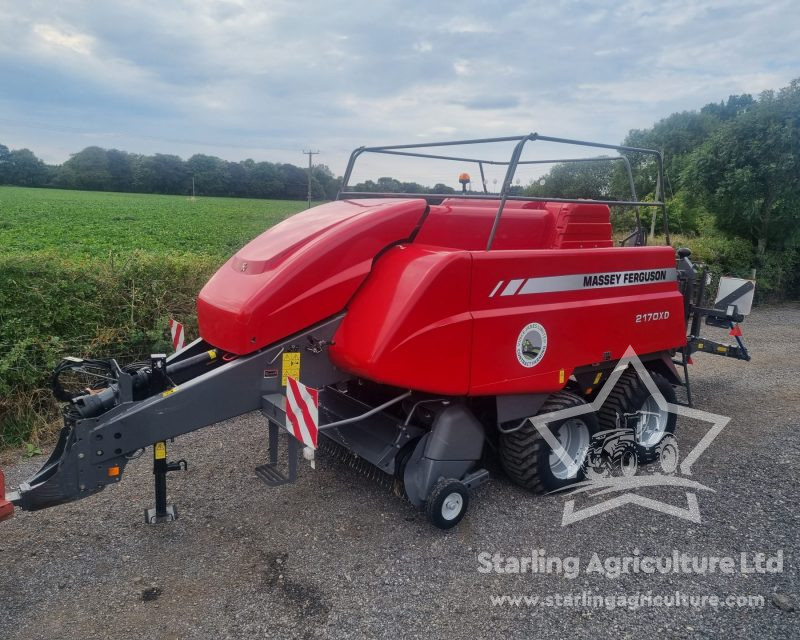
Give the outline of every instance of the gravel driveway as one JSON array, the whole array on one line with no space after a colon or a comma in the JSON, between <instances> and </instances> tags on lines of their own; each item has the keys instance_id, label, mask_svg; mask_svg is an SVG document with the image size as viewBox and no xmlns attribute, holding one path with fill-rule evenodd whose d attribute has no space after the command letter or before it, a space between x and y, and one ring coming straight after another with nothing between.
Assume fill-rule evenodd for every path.
<instances>
[{"instance_id":1,"label":"gravel driveway","mask_svg":"<svg viewBox=\"0 0 800 640\"><path fill-rule=\"evenodd\" d=\"M474 494L469 513L457 529L446 533L433 529L419 511L344 467L320 462L315 471L305 466L297 484L269 490L252 473L265 457L266 433L263 418L253 413L180 438L170 449L170 458L188 458L189 472L170 474L170 495L182 517L172 525L146 526L141 511L153 501L149 455L129 465L122 483L83 501L36 513L20 513L0 526L0 639L134 638L481 638L800 637L800 583L798 579L800 438L800 305L784 305L757 309L743 327L754 360L746 363L700 354L692 367L696 407L733 418L693 467L693 478L714 491L697 491L700 524L630 504L562 528L563 496L532 496L513 486L499 473ZM613 578L586 570L595 552L601 560L622 556L671 556L673 550L695 556L783 555L783 568L778 573L629 573ZM558 594L669 596L677 591L687 595L756 595L765 598L761 607L492 605L491 596L522 595L544 598ZM579 575L482 573L480 553L525 556L540 548L547 557L579 557ZM687 451L708 431L709 423L679 418L680 451ZM8 486L14 486L42 464L42 457L6 466ZM686 509L685 489L654 488L643 494Z\"/></svg>"}]
</instances>

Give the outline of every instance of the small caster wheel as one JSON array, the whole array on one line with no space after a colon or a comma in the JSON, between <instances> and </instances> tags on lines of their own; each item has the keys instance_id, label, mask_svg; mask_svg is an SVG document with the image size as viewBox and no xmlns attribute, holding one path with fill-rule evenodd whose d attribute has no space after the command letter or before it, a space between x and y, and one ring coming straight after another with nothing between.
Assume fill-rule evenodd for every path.
<instances>
[{"instance_id":1,"label":"small caster wheel","mask_svg":"<svg viewBox=\"0 0 800 640\"><path fill-rule=\"evenodd\" d=\"M468 507L469 501L469 495L467 487L460 481L453 479L441 479L434 486L427 500L425 508L426 514L431 523L441 529L449 529L458 524L463 517Z\"/></svg>"}]
</instances>

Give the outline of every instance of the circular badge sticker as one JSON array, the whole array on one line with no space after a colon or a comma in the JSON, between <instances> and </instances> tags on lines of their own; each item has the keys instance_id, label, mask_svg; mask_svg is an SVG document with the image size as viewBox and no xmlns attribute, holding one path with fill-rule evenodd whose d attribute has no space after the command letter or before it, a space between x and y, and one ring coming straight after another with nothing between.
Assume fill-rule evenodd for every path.
<instances>
[{"instance_id":1,"label":"circular badge sticker","mask_svg":"<svg viewBox=\"0 0 800 640\"><path fill-rule=\"evenodd\" d=\"M531 323L524 327L519 336L516 345L516 352L517 358L521 365L528 368L536 366L543 358L545 354L547 346L547 334L543 326L538 323Z\"/></svg>"}]
</instances>

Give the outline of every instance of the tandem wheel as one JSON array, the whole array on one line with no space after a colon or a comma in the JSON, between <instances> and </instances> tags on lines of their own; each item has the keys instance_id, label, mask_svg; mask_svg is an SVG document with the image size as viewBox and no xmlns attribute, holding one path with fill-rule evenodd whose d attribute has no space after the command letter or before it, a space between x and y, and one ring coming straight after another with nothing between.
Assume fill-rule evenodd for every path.
<instances>
[{"instance_id":1,"label":"tandem wheel","mask_svg":"<svg viewBox=\"0 0 800 640\"><path fill-rule=\"evenodd\" d=\"M469 504L469 490L465 484L452 478L443 478L436 483L430 493L425 505L425 513L432 524L441 529L449 529L457 525L465 514Z\"/></svg>"}]
</instances>

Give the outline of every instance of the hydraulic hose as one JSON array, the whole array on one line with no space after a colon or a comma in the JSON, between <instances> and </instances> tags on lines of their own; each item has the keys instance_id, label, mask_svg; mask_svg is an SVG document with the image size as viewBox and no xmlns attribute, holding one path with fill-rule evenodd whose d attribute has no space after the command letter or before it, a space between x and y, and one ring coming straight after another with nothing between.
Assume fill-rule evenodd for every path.
<instances>
[{"instance_id":1,"label":"hydraulic hose","mask_svg":"<svg viewBox=\"0 0 800 640\"><path fill-rule=\"evenodd\" d=\"M104 413L118 404L118 385L112 384L101 391L80 396L71 400L71 408L82 418L93 417ZM202 364L213 362L218 356L216 349L212 349L169 365L166 368L166 375L169 376ZM134 389L141 389L146 388L157 379L154 375L154 367L143 367L132 375L132 385Z\"/></svg>"},{"instance_id":2,"label":"hydraulic hose","mask_svg":"<svg viewBox=\"0 0 800 640\"><path fill-rule=\"evenodd\" d=\"M196 365L214 361L218 356L216 349L212 349L202 353L171 364L167 366L167 375L171 375L192 367Z\"/></svg>"}]
</instances>

